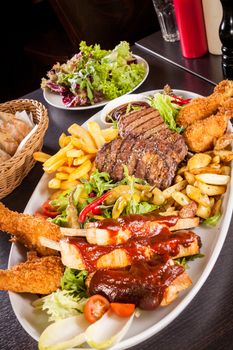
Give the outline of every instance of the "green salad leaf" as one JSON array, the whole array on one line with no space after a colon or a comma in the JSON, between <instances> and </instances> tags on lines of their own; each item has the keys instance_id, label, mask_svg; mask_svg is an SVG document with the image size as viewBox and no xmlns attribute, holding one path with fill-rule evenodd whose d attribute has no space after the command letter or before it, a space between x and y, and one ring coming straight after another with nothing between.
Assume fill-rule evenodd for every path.
<instances>
[{"instance_id":1,"label":"green salad leaf","mask_svg":"<svg viewBox=\"0 0 233 350\"><path fill-rule=\"evenodd\" d=\"M172 102L172 96L167 95L159 93L157 93L152 97L148 97L148 102L152 108L153 108L157 109L164 120L164 121L171 130L180 133L183 129L182 127L178 127L176 123L176 117L181 107L178 105Z\"/></svg>"},{"instance_id":2,"label":"green salad leaf","mask_svg":"<svg viewBox=\"0 0 233 350\"><path fill-rule=\"evenodd\" d=\"M80 299L74 297L69 291L63 290L63 291L58 289L57 291L50 294L37 300L32 303L33 307L37 310L42 310L46 311L49 316L49 321L55 321L78 315L83 312L83 309L87 299L84 298Z\"/></svg>"},{"instance_id":3,"label":"green salad leaf","mask_svg":"<svg viewBox=\"0 0 233 350\"><path fill-rule=\"evenodd\" d=\"M86 293L87 289L85 283L88 273L86 270L79 271L79 270L68 268L66 268L63 276L61 280L61 286L62 290L65 290L70 292L75 298L79 298L80 299L88 296Z\"/></svg>"},{"instance_id":4,"label":"green salad leaf","mask_svg":"<svg viewBox=\"0 0 233 350\"><path fill-rule=\"evenodd\" d=\"M192 256L183 257L175 259L175 262L180 265L184 267L186 269L190 268L189 267L188 262L196 260L198 258L202 258L206 255L200 253L199 254L191 255Z\"/></svg>"},{"instance_id":5,"label":"green salad leaf","mask_svg":"<svg viewBox=\"0 0 233 350\"><path fill-rule=\"evenodd\" d=\"M221 213L219 213L215 215L210 217L207 219L203 221L203 224L210 226L216 226L219 221L221 217Z\"/></svg>"},{"instance_id":6,"label":"green salad leaf","mask_svg":"<svg viewBox=\"0 0 233 350\"><path fill-rule=\"evenodd\" d=\"M84 40L80 44L80 52L72 57L72 58L62 65L58 63L53 66L52 70L47 73L48 79L43 78L41 88L48 88L63 96L63 103L69 106L80 104L85 105L95 103L97 98L97 102L106 99L110 100L120 96L130 91L141 82L145 75L146 67L141 63L137 63L130 50L129 42L124 41L120 42L112 51L103 50L98 44L88 46Z\"/></svg>"}]
</instances>

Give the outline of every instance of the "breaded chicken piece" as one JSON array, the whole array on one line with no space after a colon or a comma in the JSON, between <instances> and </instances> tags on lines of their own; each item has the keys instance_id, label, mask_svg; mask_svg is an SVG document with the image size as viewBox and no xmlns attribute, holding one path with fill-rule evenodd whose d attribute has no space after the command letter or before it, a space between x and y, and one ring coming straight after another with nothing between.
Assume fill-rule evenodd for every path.
<instances>
[{"instance_id":1,"label":"breaded chicken piece","mask_svg":"<svg viewBox=\"0 0 233 350\"><path fill-rule=\"evenodd\" d=\"M223 105L219 108L217 113L203 120L199 120L188 126L183 134L186 143L189 149L194 152L202 152L207 151L213 148L215 143L218 138L222 137L226 130L228 121L233 115L233 97L224 102Z\"/></svg>"},{"instance_id":2,"label":"breaded chicken piece","mask_svg":"<svg viewBox=\"0 0 233 350\"><path fill-rule=\"evenodd\" d=\"M206 118L217 112L219 106L223 104L226 100L233 96L233 81L229 80L224 80L215 87L214 91L211 95L206 97L193 99L192 101L181 109L178 115L176 120L179 125L186 127L196 121L205 119Z\"/></svg>"},{"instance_id":3,"label":"breaded chicken piece","mask_svg":"<svg viewBox=\"0 0 233 350\"><path fill-rule=\"evenodd\" d=\"M12 211L7 208L0 202L0 230L4 231L15 236L17 241L21 242L24 246L32 250L36 250L41 256L54 255L59 254L54 250L45 247L40 244L39 237L42 236L48 238L55 241L59 241L62 238L59 226L49 222L42 218L35 217L30 215L19 213Z\"/></svg>"},{"instance_id":4,"label":"breaded chicken piece","mask_svg":"<svg viewBox=\"0 0 233 350\"><path fill-rule=\"evenodd\" d=\"M49 294L57 290L60 286L61 282L61 278L64 272L64 267L61 261L60 257L54 256L49 256L40 258L36 257L32 258L25 262L15 266L8 270L0 270L0 290L8 290L14 292L24 293L45 294Z\"/></svg>"}]
</instances>

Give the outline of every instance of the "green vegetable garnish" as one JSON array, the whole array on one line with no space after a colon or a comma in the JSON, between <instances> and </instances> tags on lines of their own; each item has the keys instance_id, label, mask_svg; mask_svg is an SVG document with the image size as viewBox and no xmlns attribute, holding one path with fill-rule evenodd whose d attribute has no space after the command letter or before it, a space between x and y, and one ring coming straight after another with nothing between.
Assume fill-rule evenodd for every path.
<instances>
[{"instance_id":1,"label":"green vegetable garnish","mask_svg":"<svg viewBox=\"0 0 233 350\"><path fill-rule=\"evenodd\" d=\"M145 66L141 63L134 62L134 57L130 51L129 43L124 40L111 51L102 50L98 44L88 46L84 40L80 44L80 52L65 63L61 65L58 62L47 75L49 79L42 79L41 87L50 89L60 94L64 97L63 102L68 106L95 104L95 96L98 102L104 99L110 100L125 94L130 91L141 82L145 75Z\"/></svg>"},{"instance_id":2,"label":"green vegetable garnish","mask_svg":"<svg viewBox=\"0 0 233 350\"><path fill-rule=\"evenodd\" d=\"M198 254L197 254L185 257L175 259L174 261L178 264L182 266L186 269L188 269L189 268L188 263L188 262L193 261L198 258L202 258L206 255L200 253Z\"/></svg>"},{"instance_id":3,"label":"green vegetable garnish","mask_svg":"<svg viewBox=\"0 0 233 350\"><path fill-rule=\"evenodd\" d=\"M80 271L75 269L67 268L66 269L63 276L61 280L61 286L62 290L66 290L70 292L73 296L80 299L86 297L87 297L86 290L85 280L86 280L88 273L86 270Z\"/></svg>"},{"instance_id":4,"label":"green vegetable garnish","mask_svg":"<svg viewBox=\"0 0 233 350\"><path fill-rule=\"evenodd\" d=\"M180 133L183 129L182 127L178 127L176 124L176 117L181 107L178 105L172 102L173 97L172 97L168 95L158 93L153 96L154 97L148 97L148 102L152 108L154 108L158 110L161 116L164 120L164 121L171 130Z\"/></svg>"},{"instance_id":5,"label":"green vegetable garnish","mask_svg":"<svg viewBox=\"0 0 233 350\"><path fill-rule=\"evenodd\" d=\"M216 226L219 221L221 217L221 213L219 213L215 215L211 217L210 217L207 219L203 221L203 224L210 226Z\"/></svg>"},{"instance_id":6,"label":"green vegetable garnish","mask_svg":"<svg viewBox=\"0 0 233 350\"><path fill-rule=\"evenodd\" d=\"M61 291L62 290L58 290L49 295L36 300L32 304L36 310L42 310L46 311L49 316L49 321L55 321L78 315L83 312L83 309L86 302L85 298L79 299L81 298L75 298L70 292L65 290Z\"/></svg>"}]
</instances>

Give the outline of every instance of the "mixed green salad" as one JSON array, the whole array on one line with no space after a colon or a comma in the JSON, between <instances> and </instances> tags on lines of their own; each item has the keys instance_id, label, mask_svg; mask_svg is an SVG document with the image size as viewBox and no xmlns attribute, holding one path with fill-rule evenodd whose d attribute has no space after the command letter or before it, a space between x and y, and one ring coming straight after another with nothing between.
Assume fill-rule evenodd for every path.
<instances>
[{"instance_id":1,"label":"mixed green salad","mask_svg":"<svg viewBox=\"0 0 233 350\"><path fill-rule=\"evenodd\" d=\"M47 74L47 78L42 79L41 87L50 89L52 91L61 95L63 103L68 107L91 105L104 100L111 100L127 93L137 86L142 80L147 72L144 64L136 62L137 60L130 51L129 42L123 41L112 50L103 50L98 44L88 46L83 40L80 44L80 52L74 56L64 64L56 63Z\"/></svg>"}]
</instances>

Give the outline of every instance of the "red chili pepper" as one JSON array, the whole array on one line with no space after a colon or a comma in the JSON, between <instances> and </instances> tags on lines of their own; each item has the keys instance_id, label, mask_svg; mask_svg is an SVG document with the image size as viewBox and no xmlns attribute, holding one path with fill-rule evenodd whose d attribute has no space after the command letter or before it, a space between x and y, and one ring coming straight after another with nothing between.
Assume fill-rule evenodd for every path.
<instances>
[{"instance_id":1,"label":"red chili pepper","mask_svg":"<svg viewBox=\"0 0 233 350\"><path fill-rule=\"evenodd\" d=\"M57 207L55 207L51 205L49 200L47 200L42 206L42 210L43 214L44 214L49 217L53 217L53 218L60 214L57 210Z\"/></svg>"},{"instance_id":2,"label":"red chili pepper","mask_svg":"<svg viewBox=\"0 0 233 350\"><path fill-rule=\"evenodd\" d=\"M173 102L181 106L190 102L191 100L191 98L185 99L182 98L178 96L175 95L171 96L175 99L170 102Z\"/></svg>"},{"instance_id":3,"label":"red chili pepper","mask_svg":"<svg viewBox=\"0 0 233 350\"><path fill-rule=\"evenodd\" d=\"M102 214L102 211L100 207L98 206L94 208L90 211L95 215L99 215Z\"/></svg>"},{"instance_id":4,"label":"red chili pepper","mask_svg":"<svg viewBox=\"0 0 233 350\"><path fill-rule=\"evenodd\" d=\"M91 212L93 213L93 210L96 210L99 205L103 203L104 200L108 197L111 192L107 192L100 197L95 200L84 208L80 213L79 216L79 220L80 222L84 222L88 213ZM99 207L98 209L100 209Z\"/></svg>"}]
</instances>

